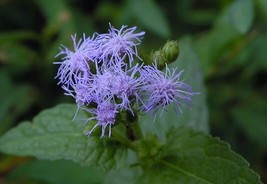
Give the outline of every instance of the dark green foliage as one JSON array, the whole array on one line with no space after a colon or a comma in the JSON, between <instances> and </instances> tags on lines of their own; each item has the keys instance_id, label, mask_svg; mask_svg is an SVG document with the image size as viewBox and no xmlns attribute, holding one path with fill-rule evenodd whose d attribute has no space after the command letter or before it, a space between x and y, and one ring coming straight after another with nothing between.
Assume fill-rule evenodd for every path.
<instances>
[{"instance_id":1,"label":"dark green foliage","mask_svg":"<svg viewBox=\"0 0 267 184\"><path fill-rule=\"evenodd\" d=\"M250 169L248 164L245 160L230 149L229 145L217 139L200 132L186 128L171 128L166 134L166 139L165 143L161 143L157 137L151 133L147 133L145 137L137 141L133 142L133 146L126 144L124 140L116 135L118 133L113 130L114 138L100 138L95 136L89 137L84 136L81 132L81 124L71 121L72 113L76 109L75 105L60 105L56 107L42 112L31 122L23 122L18 126L9 131L0 138L0 151L4 153L25 156L34 156L40 159L59 160L71 160L79 163L83 166L88 166L98 168L107 171L113 168L119 169L126 165L126 147L134 150L137 156L137 164L141 166L143 170L141 176L137 179L137 183L219 183L260 183L259 176ZM86 114L83 113L76 116L82 119L86 118ZM28 173L31 178L37 177L32 173ZM131 173L131 169L127 172Z\"/></svg>"}]
</instances>

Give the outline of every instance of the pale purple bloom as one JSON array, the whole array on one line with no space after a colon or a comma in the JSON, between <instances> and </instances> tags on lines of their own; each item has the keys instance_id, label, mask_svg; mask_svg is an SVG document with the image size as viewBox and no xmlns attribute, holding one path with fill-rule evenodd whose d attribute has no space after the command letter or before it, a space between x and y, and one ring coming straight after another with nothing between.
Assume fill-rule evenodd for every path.
<instances>
[{"instance_id":1,"label":"pale purple bloom","mask_svg":"<svg viewBox=\"0 0 267 184\"><path fill-rule=\"evenodd\" d=\"M64 46L61 47L58 56L63 55L62 61L53 64L60 64L56 77L64 90L66 95L72 96L75 100L78 107L77 110L82 109L92 114L90 118L86 120L86 123L97 123L85 134L89 137L98 126L102 129L101 137L105 136L106 128L108 128L108 136L111 137L111 128L116 122L116 116L123 110L129 111L135 116L134 110L139 110L142 112L152 112L156 113L159 109L165 110L165 107L170 104L175 104L175 108L181 112L181 106L191 103L193 95L198 94L193 92L191 86L180 80L183 71L177 72L177 67L171 70L166 66L166 72L159 71L156 64L152 66L137 65L133 66L133 62L135 57L142 60L138 55L137 48L145 32L135 33L136 27L127 28L127 26L122 26L121 29L116 29L110 24L109 32L104 34L95 33L92 38L83 36L83 38L76 41L76 35L72 36L73 45L74 49L72 50Z\"/></svg>"},{"instance_id":2,"label":"pale purple bloom","mask_svg":"<svg viewBox=\"0 0 267 184\"><path fill-rule=\"evenodd\" d=\"M97 120L97 122L93 128L85 134L88 136L90 136L93 131L99 126L103 127L102 128L102 131L101 136L102 138L105 134L105 131L108 126L108 135L110 138L111 134L111 128L115 123L115 119L118 112L117 109L117 105L112 103L111 102L106 100L107 101L103 101L98 104L97 108L91 109L87 109L87 111L95 115L87 120L87 122L89 122L93 120Z\"/></svg>"},{"instance_id":3,"label":"pale purple bloom","mask_svg":"<svg viewBox=\"0 0 267 184\"><path fill-rule=\"evenodd\" d=\"M74 80L74 83L70 86L72 86L72 89L64 85L62 87L65 91L64 95L71 96L74 98L75 98L76 103L79 108L85 105L88 105L92 100L91 94L92 90L92 86L91 83L90 78L84 78L77 76L75 76L73 80Z\"/></svg>"},{"instance_id":4,"label":"pale purple bloom","mask_svg":"<svg viewBox=\"0 0 267 184\"><path fill-rule=\"evenodd\" d=\"M119 101L118 107L121 109L125 109L131 111L133 114L133 111L131 105L132 100L136 102L141 99L140 98L139 93L139 87L141 84L139 78L137 78L136 74L139 70L141 68L137 66L139 65L135 65L135 66L128 70L126 65L124 69L124 70L120 68L115 68L113 72L114 74L114 79L112 85L112 90L111 90L117 99L121 101L120 103Z\"/></svg>"},{"instance_id":5,"label":"pale purple bloom","mask_svg":"<svg viewBox=\"0 0 267 184\"><path fill-rule=\"evenodd\" d=\"M144 66L140 71L141 79L143 83L141 90L144 96L144 103L141 107L141 111L147 112L152 111L156 112L160 107L164 111L166 106L174 102L181 113L181 106L185 104L190 104L192 100L192 96L196 94L192 90L191 86L187 84L180 80L181 74L182 76L183 71L177 72L177 68L171 70L166 66L166 72L158 70L156 64L152 66Z\"/></svg>"},{"instance_id":6,"label":"pale purple bloom","mask_svg":"<svg viewBox=\"0 0 267 184\"><path fill-rule=\"evenodd\" d=\"M64 55L61 62L54 62L54 64L60 64L57 74L55 78L59 78L59 84L62 84L67 86L68 87L74 84L75 81L73 79L79 75L80 76L86 77L90 74L90 70L88 62L93 61L92 59L95 57L96 53L94 53L94 49L95 43L93 38L86 38L85 36L77 42L76 41L76 36L75 34L72 38L74 46L74 51L72 51L65 46L62 45L62 46L59 53L56 57L60 55Z\"/></svg>"},{"instance_id":7,"label":"pale purple bloom","mask_svg":"<svg viewBox=\"0 0 267 184\"><path fill-rule=\"evenodd\" d=\"M99 100L106 100L112 98L113 92L112 93L113 85L113 84L116 79L112 71L109 70L111 69L106 68L105 69L97 70L97 73L93 75L93 79L92 88L93 90L92 95L94 96L96 104Z\"/></svg>"},{"instance_id":8,"label":"pale purple bloom","mask_svg":"<svg viewBox=\"0 0 267 184\"><path fill-rule=\"evenodd\" d=\"M130 66L133 61L135 56L141 60L142 59L138 56L137 49L137 45L141 44L141 39L145 33L146 32L134 33L137 27L134 27L126 29L128 27L123 25L121 29L119 30L115 29L110 23L110 26L109 33L103 34L99 34L97 37L97 42L99 42L99 46L100 52L99 59L103 61L109 61L105 64L109 65L118 62L120 62L125 59L128 58L130 64Z\"/></svg>"},{"instance_id":9,"label":"pale purple bloom","mask_svg":"<svg viewBox=\"0 0 267 184\"><path fill-rule=\"evenodd\" d=\"M133 113L131 105L132 100L133 101L137 101L137 99L140 99L138 89L141 84L139 80L136 75L140 68L137 64L133 67L129 69L125 66L116 65L108 68L105 68L101 70L97 70L97 72L94 76L92 87L95 90L91 93L94 94L96 99L106 100L111 99L117 102L119 110L123 109L131 111Z\"/></svg>"}]
</instances>

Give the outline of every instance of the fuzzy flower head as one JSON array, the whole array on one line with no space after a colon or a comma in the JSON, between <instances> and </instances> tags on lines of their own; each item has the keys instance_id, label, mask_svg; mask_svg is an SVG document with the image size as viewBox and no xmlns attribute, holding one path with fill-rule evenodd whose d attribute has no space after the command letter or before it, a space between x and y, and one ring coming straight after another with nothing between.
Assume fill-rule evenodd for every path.
<instances>
[{"instance_id":1,"label":"fuzzy flower head","mask_svg":"<svg viewBox=\"0 0 267 184\"><path fill-rule=\"evenodd\" d=\"M116 98L120 100L120 102L118 105L120 109L125 109L131 111L133 114L133 111L131 107L131 102L133 101L137 102L140 99L139 94L139 86L141 85L140 80L136 77L136 73L139 71L140 67L137 66L139 65L135 65L135 66L128 70L127 67L123 70L119 68L115 69L114 72L114 79L111 92L112 91Z\"/></svg>"},{"instance_id":2,"label":"fuzzy flower head","mask_svg":"<svg viewBox=\"0 0 267 184\"><path fill-rule=\"evenodd\" d=\"M118 62L120 62L126 58L128 58L130 65L134 59L133 57L135 56L139 58L140 60L142 59L138 56L137 49L137 45L139 45L141 41L141 39L145 33L146 32L134 33L137 27L127 28L126 30L127 26L121 26L123 27L119 30L115 29L110 23L110 26L109 33L103 34L99 34L97 37L97 41L99 42L100 56L99 55L100 60L105 61L109 61L105 64L112 64Z\"/></svg>"},{"instance_id":3,"label":"fuzzy flower head","mask_svg":"<svg viewBox=\"0 0 267 184\"><path fill-rule=\"evenodd\" d=\"M85 77L89 75L90 71L88 63L90 61L92 61L92 59L95 54L93 50L95 44L94 40L89 38L85 38L85 36L77 42L76 41L76 36L75 34L72 38L74 46L74 51L72 51L65 46L62 45L62 46L59 53L56 57L60 55L64 55L61 62L54 62L54 64L60 64L57 74L55 78L59 78L59 84L62 84L68 86L75 84L74 78L80 75L84 76Z\"/></svg>"},{"instance_id":4,"label":"fuzzy flower head","mask_svg":"<svg viewBox=\"0 0 267 184\"><path fill-rule=\"evenodd\" d=\"M108 132L108 136L111 137L111 130L112 126L116 125L116 116L118 122L122 116L127 121L129 111L134 117L136 114L135 110L139 110L142 112L152 112L156 113L159 109L164 110L167 105L174 104L175 109L177 109L181 112L181 106L191 104L193 94L198 94L193 92L191 86L180 80L183 71L177 72L177 68L171 69L166 66L166 71L164 72L158 69L156 64L150 66L134 64L134 58L142 59L138 56L137 47L146 32L136 32L136 27L131 27L123 26L119 29L115 29L110 23L108 33L102 34L95 33L91 38L83 36L83 38L76 41L76 35L72 36L73 45L74 49L70 49L65 46L61 46L59 54L56 57L60 55L63 56L60 62L53 63L60 65L56 76L60 84L65 91L65 95L72 96L75 100L78 107L74 118L76 117L78 110L84 110L92 114L84 123L90 123L87 128L86 135L90 136L97 127L101 127L101 138ZM155 52L154 56L154 61L158 61L161 57L165 60L175 60L180 52L176 42L165 46L160 50L164 53ZM162 68L159 62L158 67Z\"/></svg>"},{"instance_id":5,"label":"fuzzy flower head","mask_svg":"<svg viewBox=\"0 0 267 184\"><path fill-rule=\"evenodd\" d=\"M95 99L106 100L110 100L110 99L114 100L118 104L118 108L121 110L123 109L131 111L133 113L131 106L131 102L140 98L139 95L138 91L138 87L140 83L139 79L136 76L136 74L139 70L141 68L136 65L129 69L125 66L121 67L120 65L116 65L102 70L98 70L96 75L95 73L92 86L92 89L94 89L91 94L95 96Z\"/></svg>"},{"instance_id":6,"label":"fuzzy flower head","mask_svg":"<svg viewBox=\"0 0 267 184\"><path fill-rule=\"evenodd\" d=\"M111 135L111 128L115 123L116 114L118 113L116 104L114 104L109 101L104 101L99 103L96 109L88 109L88 113L89 112L95 115L94 117L88 119L87 122L92 120L96 120L97 122L91 130L86 133L87 136L90 136L93 131L99 126L103 127L102 128L102 131L101 136L102 138L105 134L105 131L107 127L109 128L108 133L109 138Z\"/></svg>"},{"instance_id":7,"label":"fuzzy flower head","mask_svg":"<svg viewBox=\"0 0 267 184\"><path fill-rule=\"evenodd\" d=\"M91 92L92 90L90 78L82 78L78 76L76 78L75 76L73 80L75 81L73 85L71 90L69 87L63 85L62 87L65 91L64 95L71 96L75 99L77 105L79 108L85 105L87 105L92 101L92 97Z\"/></svg>"},{"instance_id":8,"label":"fuzzy flower head","mask_svg":"<svg viewBox=\"0 0 267 184\"><path fill-rule=\"evenodd\" d=\"M112 98L113 92L112 93L114 81L116 81L117 80L112 72L108 69L104 69L102 70L98 70L96 74L94 76L93 74L92 89L93 89L92 94L94 97L94 102L99 103L97 102L102 101L107 100Z\"/></svg>"},{"instance_id":9,"label":"fuzzy flower head","mask_svg":"<svg viewBox=\"0 0 267 184\"><path fill-rule=\"evenodd\" d=\"M152 111L156 112L161 107L163 112L166 106L174 102L181 113L181 106L184 104L190 104L192 100L192 96L196 94L192 90L191 86L187 84L180 80L181 74L182 76L183 71L177 72L177 68L171 70L166 66L166 72L161 72L163 71L158 70L156 64L152 66L144 66L140 71L141 78L143 83L141 90L145 97L144 103L142 107L141 106L141 111L147 112Z\"/></svg>"}]
</instances>

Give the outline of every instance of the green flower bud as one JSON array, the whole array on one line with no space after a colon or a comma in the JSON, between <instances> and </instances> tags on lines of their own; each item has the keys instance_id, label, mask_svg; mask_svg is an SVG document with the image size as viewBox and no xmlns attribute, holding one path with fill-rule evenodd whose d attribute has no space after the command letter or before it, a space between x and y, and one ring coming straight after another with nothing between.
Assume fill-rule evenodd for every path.
<instances>
[{"instance_id":1,"label":"green flower bud","mask_svg":"<svg viewBox=\"0 0 267 184\"><path fill-rule=\"evenodd\" d=\"M163 56L166 60L168 64L175 61L176 60L178 56L180 51L179 48L178 42L173 40L174 41L169 41L163 46L162 51Z\"/></svg>"},{"instance_id":2,"label":"green flower bud","mask_svg":"<svg viewBox=\"0 0 267 184\"><path fill-rule=\"evenodd\" d=\"M156 62L159 69L163 69L164 68L166 63L167 63L167 61L162 52L162 50L160 50L153 52L151 55L151 59L152 63Z\"/></svg>"}]
</instances>

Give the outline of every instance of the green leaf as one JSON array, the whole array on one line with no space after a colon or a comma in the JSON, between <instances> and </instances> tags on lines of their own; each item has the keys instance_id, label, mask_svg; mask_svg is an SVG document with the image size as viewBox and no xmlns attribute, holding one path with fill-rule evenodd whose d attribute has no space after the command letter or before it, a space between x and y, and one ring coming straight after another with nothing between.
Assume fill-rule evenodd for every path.
<instances>
[{"instance_id":1,"label":"green leaf","mask_svg":"<svg viewBox=\"0 0 267 184\"><path fill-rule=\"evenodd\" d=\"M257 0L259 1L254 1L256 2L257 14L261 15L262 20L264 23L267 19L267 1L265 0Z\"/></svg>"},{"instance_id":2,"label":"green leaf","mask_svg":"<svg viewBox=\"0 0 267 184\"><path fill-rule=\"evenodd\" d=\"M154 0L134 0L136 1L129 0L128 3L128 11L132 12L133 16L135 16L138 21L145 26L145 28L165 38L169 37L170 35L170 28L166 18L163 13L163 12L160 8L155 2Z\"/></svg>"},{"instance_id":3,"label":"green leaf","mask_svg":"<svg viewBox=\"0 0 267 184\"><path fill-rule=\"evenodd\" d=\"M220 12L218 17L215 22L211 30L205 33L200 35L194 42L194 46L201 62L201 66L205 75L210 75L217 74L217 71L221 71L221 65L217 66L218 64L227 53L233 51L235 45L234 43L243 35L235 27L232 20L233 14L232 6L236 2L234 2L221 12Z\"/></svg>"},{"instance_id":4,"label":"green leaf","mask_svg":"<svg viewBox=\"0 0 267 184\"><path fill-rule=\"evenodd\" d=\"M7 73L1 70L0 71L0 79L1 83L0 94L0 100L1 104L0 109L0 120L1 124L0 129L0 134L2 134L7 129L11 126L15 119L28 110L36 100L37 98L35 89L31 86L27 85L17 85L13 84L10 78L7 74Z\"/></svg>"},{"instance_id":5,"label":"green leaf","mask_svg":"<svg viewBox=\"0 0 267 184\"><path fill-rule=\"evenodd\" d=\"M254 15L254 10L253 5L251 0L237 0L232 4L231 9L231 21L234 26L236 29L238 31L243 34L245 34L250 28L252 24Z\"/></svg>"},{"instance_id":6,"label":"green leaf","mask_svg":"<svg viewBox=\"0 0 267 184\"><path fill-rule=\"evenodd\" d=\"M257 174L249 168L249 163L240 156L232 151L227 143L221 141L217 138L213 138L200 132L188 129L189 128L173 128L168 133L166 145L161 158L154 166L144 171L144 174L139 179L138 183L151 183L155 184L168 183L197 183L202 184L225 183L229 184L240 183L244 184L247 183L256 184L261 182Z\"/></svg>"},{"instance_id":7,"label":"green leaf","mask_svg":"<svg viewBox=\"0 0 267 184\"><path fill-rule=\"evenodd\" d=\"M77 122L73 122L72 119L77 107L74 105L64 104L66 105L60 105L54 108L42 112L33 119L33 123L29 122L24 122L8 132L0 138L0 149L3 153L12 154L23 156L29 155L34 156L40 159L48 159L50 160L65 159L80 163L82 165L88 165L105 170L113 168L119 168L124 164L127 153L127 149L124 147L117 141L110 139L95 137L87 137L82 134L83 121ZM75 119L84 119L88 118L84 112L80 112Z\"/></svg>"},{"instance_id":8,"label":"green leaf","mask_svg":"<svg viewBox=\"0 0 267 184\"><path fill-rule=\"evenodd\" d=\"M246 101L246 103L241 106L237 107L234 108L231 112L237 124L250 139L256 143L266 148L267 146L266 142L267 138L267 128L266 124L267 116L266 111L267 107L266 98L258 96L260 95L258 94L254 94L254 96Z\"/></svg>"},{"instance_id":9,"label":"green leaf","mask_svg":"<svg viewBox=\"0 0 267 184\"><path fill-rule=\"evenodd\" d=\"M18 43L10 43L6 44L0 45L0 58L5 65L5 68L11 73L15 75L18 75L22 73L25 74L25 71L30 70L32 62L35 61L37 61L39 59L36 53L31 49L22 44Z\"/></svg>"},{"instance_id":10,"label":"green leaf","mask_svg":"<svg viewBox=\"0 0 267 184\"><path fill-rule=\"evenodd\" d=\"M127 159L127 163L129 163L129 165L117 171L112 171L108 173L107 174L103 183L104 184L135 184L138 177L141 175L142 171L141 167L135 166L133 165L136 164L138 162L135 153L129 150Z\"/></svg>"},{"instance_id":11,"label":"green leaf","mask_svg":"<svg viewBox=\"0 0 267 184\"><path fill-rule=\"evenodd\" d=\"M2 32L0 35L0 45L4 44L5 43L16 42L25 40L29 39L30 40L36 40L38 39L38 35L31 31L12 31L7 32Z\"/></svg>"},{"instance_id":12,"label":"green leaf","mask_svg":"<svg viewBox=\"0 0 267 184\"><path fill-rule=\"evenodd\" d=\"M240 52L237 56L231 63L233 63L234 64L230 65L228 70L227 71L230 69L234 70L236 67L235 65L243 65L241 66L248 68L243 72L246 77L247 78L251 78L255 76L259 73L265 71L267 71L267 63L265 57L266 53L267 41L267 34L265 34L261 33L261 34L256 35Z\"/></svg>"},{"instance_id":13,"label":"green leaf","mask_svg":"<svg viewBox=\"0 0 267 184\"><path fill-rule=\"evenodd\" d=\"M11 171L8 176L9 180L13 183L16 181L20 181L22 180L26 183L30 183L30 180L44 181L50 184L85 184L83 183L91 184L102 183L105 174L101 172L88 167L82 167L75 163L66 160L56 161L33 160L24 164L20 165Z\"/></svg>"},{"instance_id":14,"label":"green leaf","mask_svg":"<svg viewBox=\"0 0 267 184\"><path fill-rule=\"evenodd\" d=\"M209 132L208 121L208 111L206 103L206 95L203 76L199 65L199 61L192 47L190 39L185 38L179 41L180 49L180 54L178 59L174 63L169 66L170 68L174 67L178 67L179 70L185 70L181 78L186 82L190 84L195 92L201 92L193 97L193 102L190 108L184 107L183 109L183 113L179 115L174 111L172 105L168 106L166 112L163 112L161 116L159 111L154 123L152 114L145 115L140 117L140 125L145 133L149 131L154 133L161 139L165 139L165 133L170 129L174 127L184 126L188 126L200 131Z\"/></svg>"}]
</instances>

